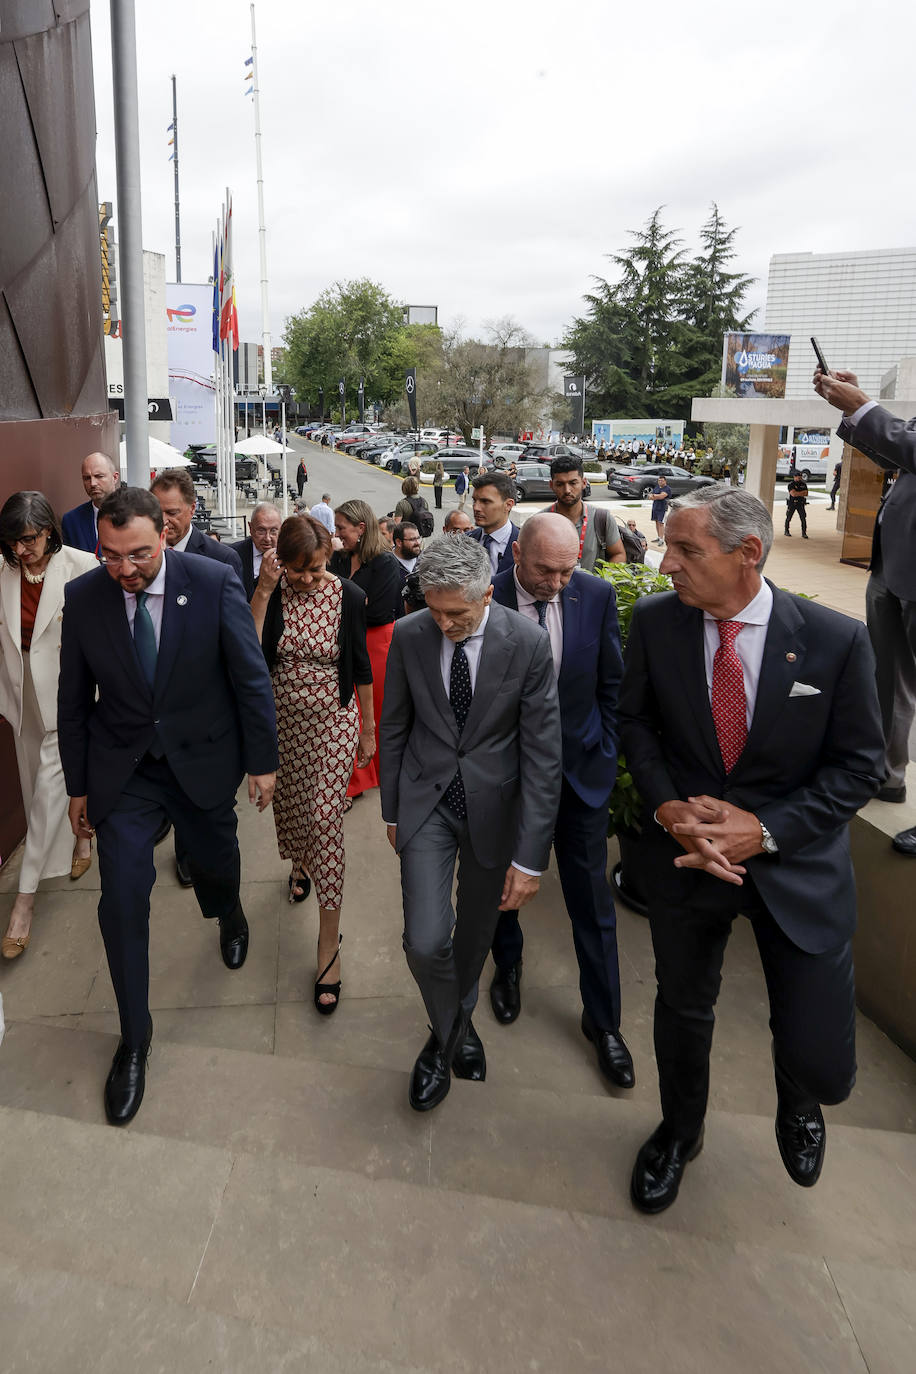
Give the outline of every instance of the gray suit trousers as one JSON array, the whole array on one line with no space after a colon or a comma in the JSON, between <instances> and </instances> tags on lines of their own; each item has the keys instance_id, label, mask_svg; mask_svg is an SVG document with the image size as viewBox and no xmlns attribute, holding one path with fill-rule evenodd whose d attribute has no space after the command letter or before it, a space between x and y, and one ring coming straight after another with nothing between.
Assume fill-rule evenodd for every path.
<instances>
[{"instance_id":1,"label":"gray suit trousers","mask_svg":"<svg viewBox=\"0 0 916 1374\"><path fill-rule=\"evenodd\" d=\"M409 967L421 991L433 1032L444 1047L461 1005L470 1015L476 1003L478 979L494 937L507 864L488 869L478 863L469 841L467 822L460 820L441 802L400 852L404 921L403 945ZM456 908L451 904L456 857L458 864Z\"/></svg>"},{"instance_id":2,"label":"gray suit trousers","mask_svg":"<svg viewBox=\"0 0 916 1374\"><path fill-rule=\"evenodd\" d=\"M866 599L867 625L876 660L876 682L886 745L887 787L902 787L905 783L905 774L909 756L909 737L916 709L916 601L902 600L889 591L879 572L872 572L867 585Z\"/></svg>"}]
</instances>

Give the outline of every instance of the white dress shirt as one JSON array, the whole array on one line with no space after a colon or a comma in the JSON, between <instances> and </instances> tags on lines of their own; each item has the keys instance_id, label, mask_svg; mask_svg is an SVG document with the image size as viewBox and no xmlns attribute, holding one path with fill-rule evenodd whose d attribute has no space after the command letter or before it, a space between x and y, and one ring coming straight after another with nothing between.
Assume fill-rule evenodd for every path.
<instances>
[{"instance_id":1,"label":"white dress shirt","mask_svg":"<svg viewBox=\"0 0 916 1374\"><path fill-rule=\"evenodd\" d=\"M742 666L746 701L746 723L749 730L752 723L769 621L772 612L773 600L772 590L762 578L760 589L750 603L729 619L742 622L745 626L735 638L735 649ZM717 619L704 611L704 651L707 685L711 700L714 656L720 645Z\"/></svg>"},{"instance_id":2,"label":"white dress shirt","mask_svg":"<svg viewBox=\"0 0 916 1374\"><path fill-rule=\"evenodd\" d=\"M333 537L335 533L334 512L330 506L323 501L318 503L310 509L309 514L314 518L320 521L328 530Z\"/></svg>"},{"instance_id":3,"label":"white dress shirt","mask_svg":"<svg viewBox=\"0 0 916 1374\"><path fill-rule=\"evenodd\" d=\"M174 545L170 546L176 551L181 553L185 552L193 530L193 525L188 527L189 528L185 536Z\"/></svg>"},{"instance_id":4,"label":"white dress shirt","mask_svg":"<svg viewBox=\"0 0 916 1374\"><path fill-rule=\"evenodd\" d=\"M555 675L559 677L561 667L563 648L563 617L562 604L558 595L546 602L545 627L550 639ZM539 623L536 605L537 598L531 595L520 583L516 566L514 574L518 611L535 623Z\"/></svg>"},{"instance_id":5,"label":"white dress shirt","mask_svg":"<svg viewBox=\"0 0 916 1374\"><path fill-rule=\"evenodd\" d=\"M264 555L252 541L252 549L253 577L256 582L258 580Z\"/></svg>"},{"instance_id":6,"label":"white dress shirt","mask_svg":"<svg viewBox=\"0 0 916 1374\"><path fill-rule=\"evenodd\" d=\"M853 427L858 424L865 415L879 403L873 400L868 400L849 416L844 417L848 425Z\"/></svg>"},{"instance_id":7,"label":"white dress shirt","mask_svg":"<svg viewBox=\"0 0 916 1374\"><path fill-rule=\"evenodd\" d=\"M464 641L465 654L468 661L472 692L475 691L478 668L483 645L484 633L489 617L490 609L488 605L485 609L481 622L472 635ZM446 698L450 698L450 682L451 666L456 643L443 634L441 638L440 655L440 667Z\"/></svg>"},{"instance_id":8,"label":"white dress shirt","mask_svg":"<svg viewBox=\"0 0 916 1374\"><path fill-rule=\"evenodd\" d=\"M145 604L153 625L158 650L160 641L165 589L167 551L165 551L159 571L153 581L146 589L148 596ZM132 635L137 604L136 594L122 590L129 628Z\"/></svg>"},{"instance_id":9,"label":"white dress shirt","mask_svg":"<svg viewBox=\"0 0 916 1374\"><path fill-rule=\"evenodd\" d=\"M512 530L511 520L507 520L503 527L495 531L483 534L481 541L489 553L491 564L491 569L494 575L497 571L499 561L509 544Z\"/></svg>"}]
</instances>

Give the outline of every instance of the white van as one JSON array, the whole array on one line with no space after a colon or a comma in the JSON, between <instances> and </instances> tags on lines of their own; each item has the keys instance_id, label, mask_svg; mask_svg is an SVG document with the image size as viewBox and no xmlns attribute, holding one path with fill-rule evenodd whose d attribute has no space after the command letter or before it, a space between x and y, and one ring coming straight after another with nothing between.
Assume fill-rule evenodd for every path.
<instances>
[{"instance_id":1,"label":"white van","mask_svg":"<svg viewBox=\"0 0 916 1374\"><path fill-rule=\"evenodd\" d=\"M780 446L776 472L777 478L788 480L792 456L794 455L796 472L807 482L813 480L827 481L829 465L829 447L817 444L808 445L799 444L788 447Z\"/></svg>"}]
</instances>

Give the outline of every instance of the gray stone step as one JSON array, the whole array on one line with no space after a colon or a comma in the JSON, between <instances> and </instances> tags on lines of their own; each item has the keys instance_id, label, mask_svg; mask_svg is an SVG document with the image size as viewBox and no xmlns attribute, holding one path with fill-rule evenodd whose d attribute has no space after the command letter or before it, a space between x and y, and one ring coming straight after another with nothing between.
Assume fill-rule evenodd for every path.
<instances>
[{"instance_id":1,"label":"gray stone step","mask_svg":"<svg viewBox=\"0 0 916 1374\"><path fill-rule=\"evenodd\" d=\"M448 1099L433 1113L417 1116L406 1104L407 1073L154 1041L146 1101L127 1133L109 1132L116 1138L152 1135L264 1159L281 1156L299 1165L331 1167L367 1177L633 1222L627 1186L635 1152L657 1123L657 1109L623 1099L517 1088L489 1079L482 1085L455 1081ZM830 1124L827 1161L820 1185L811 1191L797 1189L784 1172L774 1143L772 1118L713 1112L709 1117L706 1149L690 1170L678 1204L649 1225L670 1234L693 1235L715 1243L745 1243L813 1256L826 1254L916 1269L916 1140L904 1134ZM0 1061L0 1104L97 1124L103 1122L102 1087L115 1043L113 1036L18 1022L9 1028Z\"/></svg>"},{"instance_id":2,"label":"gray stone step","mask_svg":"<svg viewBox=\"0 0 916 1374\"><path fill-rule=\"evenodd\" d=\"M615 1219L305 1165L289 1158L240 1152L3 1107L0 1122L6 1188L0 1215L0 1327L3 1373L131 1369L140 1374L163 1370L288 1371L337 1368L346 1374L547 1370L626 1371L630 1374L730 1374L778 1369L801 1374L899 1374L911 1360L916 1276L901 1269L856 1261L843 1249L808 1256L756 1245L748 1239L711 1241L636 1218Z\"/></svg>"}]
</instances>

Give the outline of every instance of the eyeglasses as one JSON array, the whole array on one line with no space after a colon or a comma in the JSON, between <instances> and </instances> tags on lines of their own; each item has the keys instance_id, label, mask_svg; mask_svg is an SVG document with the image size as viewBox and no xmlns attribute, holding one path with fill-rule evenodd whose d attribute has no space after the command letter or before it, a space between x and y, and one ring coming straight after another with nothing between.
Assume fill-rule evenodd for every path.
<instances>
[{"instance_id":1,"label":"eyeglasses","mask_svg":"<svg viewBox=\"0 0 916 1374\"><path fill-rule=\"evenodd\" d=\"M37 542L47 531L45 528L33 534L22 535L12 540L11 544L14 548L18 545L22 545L29 549L35 546Z\"/></svg>"},{"instance_id":2,"label":"eyeglasses","mask_svg":"<svg viewBox=\"0 0 916 1374\"><path fill-rule=\"evenodd\" d=\"M154 559L157 555L158 551L152 552L140 552L121 556L99 555L99 562L104 566L118 567L124 563L128 563L136 567L141 567Z\"/></svg>"}]
</instances>

